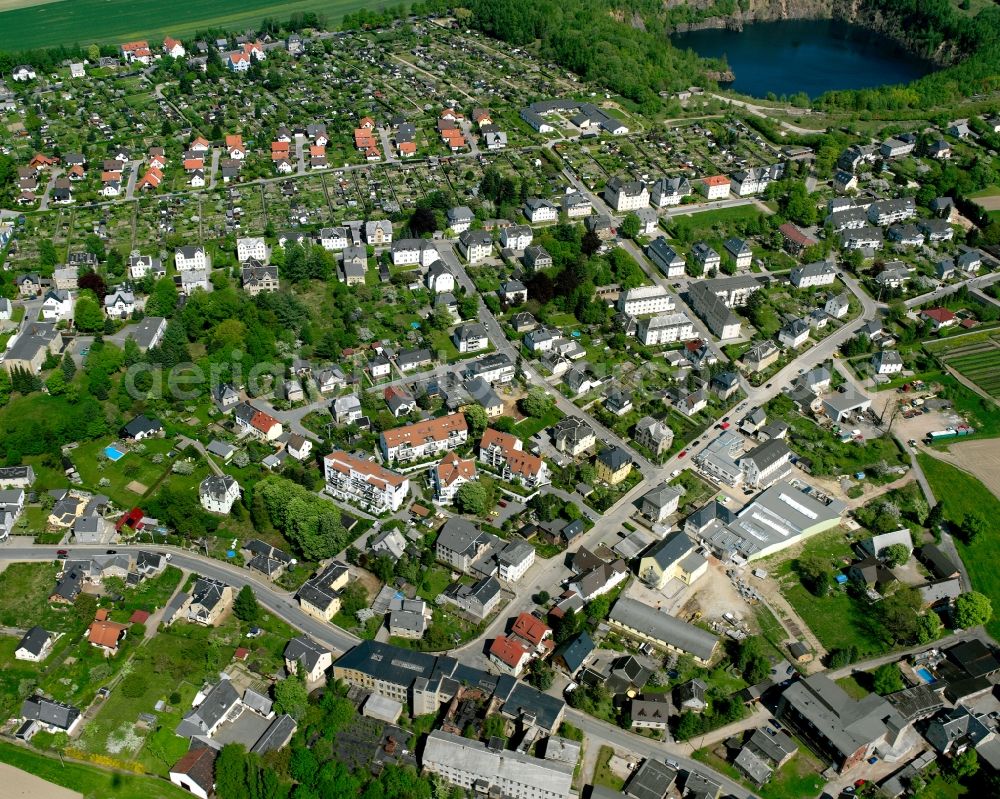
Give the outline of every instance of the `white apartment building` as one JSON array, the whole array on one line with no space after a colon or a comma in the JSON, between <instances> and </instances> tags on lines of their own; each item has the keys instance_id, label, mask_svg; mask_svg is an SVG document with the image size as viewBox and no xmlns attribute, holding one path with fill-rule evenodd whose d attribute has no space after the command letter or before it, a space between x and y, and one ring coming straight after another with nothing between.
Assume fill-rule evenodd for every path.
<instances>
[{"instance_id":1,"label":"white apartment building","mask_svg":"<svg viewBox=\"0 0 1000 799\"><path fill-rule=\"evenodd\" d=\"M797 288L807 288L834 284L836 276L836 270L827 262L819 261L793 269L790 275L790 282Z\"/></svg>"},{"instance_id":2,"label":"white apartment building","mask_svg":"<svg viewBox=\"0 0 1000 799\"><path fill-rule=\"evenodd\" d=\"M233 504L240 498L240 488L238 482L232 477L228 475L210 475L201 482L199 489L199 497L202 507L207 511L219 514L229 514Z\"/></svg>"},{"instance_id":3,"label":"white apartment building","mask_svg":"<svg viewBox=\"0 0 1000 799\"><path fill-rule=\"evenodd\" d=\"M655 346L680 340L687 340L694 336L693 322L683 313L672 313L659 315L639 320L636 336L641 343L647 346Z\"/></svg>"},{"instance_id":4,"label":"white apartment building","mask_svg":"<svg viewBox=\"0 0 1000 799\"><path fill-rule=\"evenodd\" d=\"M388 470L375 463L339 450L335 450L324 458L324 469L327 492L338 499L355 503L371 513L376 514L388 511L397 512L409 495L409 481L407 477Z\"/></svg>"},{"instance_id":5,"label":"white apartment building","mask_svg":"<svg viewBox=\"0 0 1000 799\"><path fill-rule=\"evenodd\" d=\"M181 272L196 270L206 270L210 268L210 261L204 247L187 245L180 247L175 250L175 265L177 270Z\"/></svg>"},{"instance_id":6,"label":"white apartment building","mask_svg":"<svg viewBox=\"0 0 1000 799\"><path fill-rule=\"evenodd\" d=\"M660 314L671 311L676 307L672 298L666 290L658 286L641 286L623 292L618 299L618 311L633 316Z\"/></svg>"},{"instance_id":7,"label":"white apartment building","mask_svg":"<svg viewBox=\"0 0 1000 799\"><path fill-rule=\"evenodd\" d=\"M523 799L569 799L574 768L572 764L551 760L543 760L518 752L501 748L491 748L485 744L438 730L427 735L421 764L428 772L437 774L449 782L471 792L474 786L486 787L486 792Z\"/></svg>"},{"instance_id":8,"label":"white apartment building","mask_svg":"<svg viewBox=\"0 0 1000 799\"><path fill-rule=\"evenodd\" d=\"M617 212L623 212L634 211L648 206L650 199L649 191L641 181L627 181L617 176L609 180L604 189L604 197L609 206Z\"/></svg>"},{"instance_id":9,"label":"white apartment building","mask_svg":"<svg viewBox=\"0 0 1000 799\"><path fill-rule=\"evenodd\" d=\"M263 237L237 238L237 255L239 263L244 263L251 259L257 260L264 264L269 263L270 253L270 249L267 245Z\"/></svg>"},{"instance_id":10,"label":"white apartment building","mask_svg":"<svg viewBox=\"0 0 1000 799\"><path fill-rule=\"evenodd\" d=\"M429 419L408 425L383 431L380 437L380 444L385 461L407 461L418 460L446 450L452 450L466 442L468 437L468 426L463 413L453 413L442 417Z\"/></svg>"}]
</instances>

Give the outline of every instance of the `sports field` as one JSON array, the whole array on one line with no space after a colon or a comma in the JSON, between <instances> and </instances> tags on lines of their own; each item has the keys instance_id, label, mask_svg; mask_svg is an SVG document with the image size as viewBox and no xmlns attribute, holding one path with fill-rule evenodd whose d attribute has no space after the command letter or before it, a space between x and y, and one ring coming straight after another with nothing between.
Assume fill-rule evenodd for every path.
<instances>
[{"instance_id":1,"label":"sports field","mask_svg":"<svg viewBox=\"0 0 1000 799\"><path fill-rule=\"evenodd\" d=\"M335 25L346 14L365 8L379 9L390 5L389 0L293 0L286 2L271 0L173 0L169 4L156 0L0 0L0 50L16 51L53 46L127 41L139 38L158 41L165 35L182 36L207 28L243 29L258 25L266 16L284 21L297 12L313 11L324 15L329 26Z\"/></svg>"}]
</instances>

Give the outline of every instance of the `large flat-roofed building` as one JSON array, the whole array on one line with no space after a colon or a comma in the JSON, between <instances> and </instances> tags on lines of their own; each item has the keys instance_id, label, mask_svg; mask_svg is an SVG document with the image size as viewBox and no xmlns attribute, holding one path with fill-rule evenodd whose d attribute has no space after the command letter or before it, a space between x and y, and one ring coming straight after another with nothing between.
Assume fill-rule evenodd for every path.
<instances>
[{"instance_id":1,"label":"large flat-roofed building","mask_svg":"<svg viewBox=\"0 0 1000 799\"><path fill-rule=\"evenodd\" d=\"M665 650L691 654L697 662L704 664L710 661L718 644L716 636L634 599L622 597L617 600L609 616L609 625L631 637L644 641Z\"/></svg>"},{"instance_id":2,"label":"large flat-roofed building","mask_svg":"<svg viewBox=\"0 0 1000 799\"><path fill-rule=\"evenodd\" d=\"M336 449L324 458L324 467L327 490L331 495L343 500L357 503L370 512L379 513L387 510L398 511L408 496L409 490L409 481L407 477L388 470L370 461Z\"/></svg>"},{"instance_id":3,"label":"large flat-roofed building","mask_svg":"<svg viewBox=\"0 0 1000 799\"><path fill-rule=\"evenodd\" d=\"M466 790L483 794L516 797L520 799L566 799L570 798L574 765L554 760L543 760L527 754L496 747L446 732L436 730L428 735L424 745L422 765L426 771L439 775L449 782Z\"/></svg>"},{"instance_id":4,"label":"large flat-roofed building","mask_svg":"<svg viewBox=\"0 0 1000 799\"><path fill-rule=\"evenodd\" d=\"M761 493L725 524L708 524L698 537L723 558L735 560L755 560L777 552L792 544L836 526L840 521L846 505L836 500L823 501L807 491L800 490L786 481L779 481Z\"/></svg>"}]
</instances>

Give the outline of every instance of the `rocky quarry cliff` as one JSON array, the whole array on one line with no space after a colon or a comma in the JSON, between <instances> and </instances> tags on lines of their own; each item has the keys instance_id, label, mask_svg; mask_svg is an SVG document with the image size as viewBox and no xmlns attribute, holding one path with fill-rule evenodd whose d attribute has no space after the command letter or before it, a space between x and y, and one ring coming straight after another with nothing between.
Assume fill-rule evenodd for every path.
<instances>
[{"instance_id":1,"label":"rocky quarry cliff","mask_svg":"<svg viewBox=\"0 0 1000 799\"><path fill-rule=\"evenodd\" d=\"M945 43L934 53L924 52L898 19L883 14L862 0L738 0L733 13L707 17L697 22L679 23L676 27L677 32L716 28L741 30L745 24L785 20L834 19L858 25L885 36L916 55L942 65L954 64L961 56L950 43ZM685 4L708 15L717 5L716 0L664 0L664 8L668 10Z\"/></svg>"}]
</instances>

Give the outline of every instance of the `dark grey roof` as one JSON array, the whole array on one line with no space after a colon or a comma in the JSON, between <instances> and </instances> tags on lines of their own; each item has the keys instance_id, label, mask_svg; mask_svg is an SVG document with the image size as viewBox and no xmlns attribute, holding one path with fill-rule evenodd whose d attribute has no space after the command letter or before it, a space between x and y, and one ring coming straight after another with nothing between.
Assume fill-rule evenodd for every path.
<instances>
[{"instance_id":1,"label":"dark grey roof","mask_svg":"<svg viewBox=\"0 0 1000 799\"><path fill-rule=\"evenodd\" d=\"M133 438L140 434L146 434L160 431L164 428L158 420L147 417L144 415L138 415L122 428L122 432L129 438Z\"/></svg>"},{"instance_id":2,"label":"dark grey roof","mask_svg":"<svg viewBox=\"0 0 1000 799\"><path fill-rule=\"evenodd\" d=\"M297 661L303 664L307 671L312 671L324 654L330 654L330 651L307 636L303 635L289 641L284 651L285 660Z\"/></svg>"},{"instance_id":3,"label":"dark grey roof","mask_svg":"<svg viewBox=\"0 0 1000 799\"><path fill-rule=\"evenodd\" d=\"M289 714L284 714L275 718L267 729L250 750L251 753L262 754L279 749L287 743L295 732L297 726L295 721Z\"/></svg>"},{"instance_id":4,"label":"dark grey roof","mask_svg":"<svg viewBox=\"0 0 1000 799\"><path fill-rule=\"evenodd\" d=\"M749 452L739 458L740 461L753 461L759 470L763 471L772 465L788 455L790 451L786 444L781 439L773 439L759 445Z\"/></svg>"},{"instance_id":5,"label":"dark grey roof","mask_svg":"<svg viewBox=\"0 0 1000 799\"><path fill-rule=\"evenodd\" d=\"M622 597L617 600L609 616L610 620L636 630L653 639L690 653L706 661L711 658L718 642L714 635L633 599Z\"/></svg>"},{"instance_id":6,"label":"dark grey roof","mask_svg":"<svg viewBox=\"0 0 1000 799\"><path fill-rule=\"evenodd\" d=\"M21 716L28 720L34 720L64 730L68 730L80 715L80 710L70 705L61 703L36 694L24 700L21 711Z\"/></svg>"},{"instance_id":7,"label":"dark grey roof","mask_svg":"<svg viewBox=\"0 0 1000 799\"><path fill-rule=\"evenodd\" d=\"M584 631L569 639L554 651L554 657L561 657L565 662L571 673L575 672L594 649L595 645L588 633Z\"/></svg>"},{"instance_id":8,"label":"dark grey roof","mask_svg":"<svg viewBox=\"0 0 1000 799\"><path fill-rule=\"evenodd\" d=\"M622 468L626 465L632 462L632 458L626 450L618 446L609 446L601 450L597 458L614 472Z\"/></svg>"},{"instance_id":9,"label":"dark grey roof","mask_svg":"<svg viewBox=\"0 0 1000 799\"><path fill-rule=\"evenodd\" d=\"M688 553L694 545L690 538L682 531L677 530L671 533L656 543L642 556L652 558L664 570Z\"/></svg>"},{"instance_id":10,"label":"dark grey roof","mask_svg":"<svg viewBox=\"0 0 1000 799\"><path fill-rule=\"evenodd\" d=\"M206 732L216 727L240 699L240 695L228 679L223 679L209 691L200 705L187 713L177 729L179 734L188 737Z\"/></svg>"},{"instance_id":11,"label":"dark grey roof","mask_svg":"<svg viewBox=\"0 0 1000 799\"><path fill-rule=\"evenodd\" d=\"M625 794L634 799L663 799L673 786L677 776L678 770L653 758L647 758L633 774L628 782Z\"/></svg>"},{"instance_id":12,"label":"dark grey roof","mask_svg":"<svg viewBox=\"0 0 1000 799\"><path fill-rule=\"evenodd\" d=\"M40 655L51 638L50 634L43 628L36 625L28 630L22 638L17 648L26 650L36 656Z\"/></svg>"}]
</instances>

